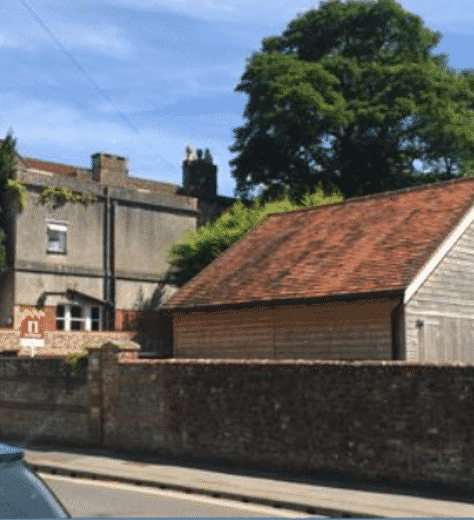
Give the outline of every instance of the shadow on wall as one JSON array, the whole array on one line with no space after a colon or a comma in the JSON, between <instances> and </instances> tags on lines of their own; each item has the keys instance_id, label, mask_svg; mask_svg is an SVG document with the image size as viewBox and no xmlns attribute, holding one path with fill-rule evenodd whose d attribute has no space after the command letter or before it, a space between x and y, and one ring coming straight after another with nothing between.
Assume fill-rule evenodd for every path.
<instances>
[{"instance_id":1,"label":"shadow on wall","mask_svg":"<svg viewBox=\"0 0 474 520\"><path fill-rule=\"evenodd\" d=\"M172 318L163 314L160 310L160 306L173 294L174 289L168 287L163 283L158 285L153 294L150 298L144 299L143 290L140 288L136 306L137 310L134 314L127 314L124 318L123 329L137 331L132 340L140 344L143 352L151 352L162 358L168 358L172 357L173 330L172 325Z\"/></svg>"}]
</instances>

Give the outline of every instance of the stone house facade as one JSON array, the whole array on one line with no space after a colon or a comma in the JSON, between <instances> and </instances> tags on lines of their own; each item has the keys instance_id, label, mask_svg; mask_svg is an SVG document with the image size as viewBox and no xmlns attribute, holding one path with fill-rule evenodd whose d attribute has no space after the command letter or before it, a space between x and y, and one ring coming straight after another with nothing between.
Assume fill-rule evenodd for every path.
<instances>
[{"instance_id":1,"label":"stone house facade","mask_svg":"<svg viewBox=\"0 0 474 520\"><path fill-rule=\"evenodd\" d=\"M139 344L142 349L159 351L165 356L171 352L172 332L170 322L160 314L159 307L173 291L173 287L164 284L164 276L168 269L167 250L185 231L195 229L232 205L235 200L212 193L209 201L197 199L195 187L189 183L183 186L129 176L126 158L106 153L95 153L90 169L18 156L14 177L26 185L29 197L25 210L20 212L18 203L12 195L7 205L7 244L8 268L0 277L0 350L20 347L22 353L34 349L37 354L82 350L83 346L102 342L104 338L114 338L122 344ZM43 189L65 187L74 193L92 195L96 201L87 203L54 201L40 202ZM213 167L211 182L214 192L217 188L217 167Z\"/></svg>"},{"instance_id":2,"label":"stone house facade","mask_svg":"<svg viewBox=\"0 0 474 520\"><path fill-rule=\"evenodd\" d=\"M270 215L170 298L163 307L173 320L174 358L231 358L444 361L474 361L474 178L457 180L350 199L337 204Z\"/></svg>"}]
</instances>

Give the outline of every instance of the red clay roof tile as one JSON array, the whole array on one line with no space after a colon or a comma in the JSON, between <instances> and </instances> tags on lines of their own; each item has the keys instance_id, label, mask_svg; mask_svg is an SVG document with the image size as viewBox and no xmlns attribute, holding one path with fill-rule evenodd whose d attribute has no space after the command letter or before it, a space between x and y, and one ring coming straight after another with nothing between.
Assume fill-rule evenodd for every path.
<instances>
[{"instance_id":1,"label":"red clay roof tile","mask_svg":"<svg viewBox=\"0 0 474 520\"><path fill-rule=\"evenodd\" d=\"M168 309L272 300L326 296L341 294L357 294L383 290L404 289L460 220L474 202L474 179L469 178L346 200L337 204L270 215L262 222L186 284L163 306Z\"/></svg>"},{"instance_id":2,"label":"red clay roof tile","mask_svg":"<svg viewBox=\"0 0 474 520\"><path fill-rule=\"evenodd\" d=\"M35 159L32 158L22 157L21 161L26 168L49 172L57 175L61 175L71 177L75 177L78 167L52 162Z\"/></svg>"}]
</instances>

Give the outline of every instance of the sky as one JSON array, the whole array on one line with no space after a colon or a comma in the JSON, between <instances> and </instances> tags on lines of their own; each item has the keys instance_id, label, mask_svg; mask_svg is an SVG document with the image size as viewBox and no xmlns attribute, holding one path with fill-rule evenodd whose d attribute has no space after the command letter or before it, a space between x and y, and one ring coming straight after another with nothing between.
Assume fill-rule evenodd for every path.
<instances>
[{"instance_id":1,"label":"sky","mask_svg":"<svg viewBox=\"0 0 474 520\"><path fill-rule=\"evenodd\" d=\"M221 195L234 196L235 182L228 162L234 157L228 149L234 142L233 129L244 124L243 113L247 96L233 92L244 71L247 58L260 49L262 38L280 34L298 14L318 6L319 2L304 0L93 0L6 0L2 5L0 24L0 138L12 129L21 155L84 167L91 167L90 156L97 152L106 152L127 157L130 175L178 184L182 182L181 165L188 142L195 148L210 149L218 168L218 190ZM401 6L422 18L428 27L444 34L434 53L448 53L450 66L459 69L474 67L474 11L471 0L401 0Z\"/></svg>"}]
</instances>

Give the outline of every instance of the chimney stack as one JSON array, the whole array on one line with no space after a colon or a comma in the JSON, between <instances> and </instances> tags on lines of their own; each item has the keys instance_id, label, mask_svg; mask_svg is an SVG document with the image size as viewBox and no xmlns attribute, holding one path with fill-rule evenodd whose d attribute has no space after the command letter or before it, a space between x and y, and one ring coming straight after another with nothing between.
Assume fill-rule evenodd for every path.
<instances>
[{"instance_id":1,"label":"chimney stack","mask_svg":"<svg viewBox=\"0 0 474 520\"><path fill-rule=\"evenodd\" d=\"M202 159L202 150L197 150L196 157L189 155L183 162L182 168L183 178L183 187L185 192L191 194L196 197L207 200L215 200L217 196L217 166Z\"/></svg>"},{"instance_id":2,"label":"chimney stack","mask_svg":"<svg viewBox=\"0 0 474 520\"><path fill-rule=\"evenodd\" d=\"M102 184L119 186L125 184L128 175L127 160L126 158L116 155L99 152L92 155L92 178L93 180Z\"/></svg>"}]
</instances>

